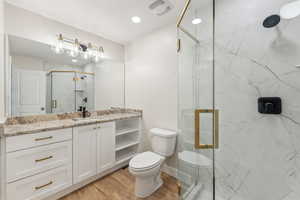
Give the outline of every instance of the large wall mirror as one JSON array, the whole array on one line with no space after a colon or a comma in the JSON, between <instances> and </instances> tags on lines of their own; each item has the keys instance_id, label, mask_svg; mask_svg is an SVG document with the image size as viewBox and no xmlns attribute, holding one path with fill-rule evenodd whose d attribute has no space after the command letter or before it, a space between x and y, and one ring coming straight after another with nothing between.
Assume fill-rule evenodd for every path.
<instances>
[{"instance_id":1,"label":"large wall mirror","mask_svg":"<svg viewBox=\"0 0 300 200\"><path fill-rule=\"evenodd\" d=\"M89 111L109 109L111 107L124 107L124 63L112 60L101 60L96 62L90 59L79 56L75 58L66 53L57 54L50 45L8 34L7 38L9 63L7 67L7 95L6 108L8 116L21 116L45 114L58 113L65 113L79 111L84 107Z\"/></svg>"}]
</instances>

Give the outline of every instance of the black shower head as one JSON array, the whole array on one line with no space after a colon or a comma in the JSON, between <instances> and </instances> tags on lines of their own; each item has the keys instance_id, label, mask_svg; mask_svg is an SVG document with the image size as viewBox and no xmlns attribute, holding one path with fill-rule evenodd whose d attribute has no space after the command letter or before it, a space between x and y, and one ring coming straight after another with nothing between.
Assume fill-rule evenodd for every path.
<instances>
[{"instance_id":1,"label":"black shower head","mask_svg":"<svg viewBox=\"0 0 300 200\"><path fill-rule=\"evenodd\" d=\"M265 28L270 28L274 27L280 23L281 19L282 18L278 15L272 15L268 17L264 20L263 25Z\"/></svg>"}]
</instances>

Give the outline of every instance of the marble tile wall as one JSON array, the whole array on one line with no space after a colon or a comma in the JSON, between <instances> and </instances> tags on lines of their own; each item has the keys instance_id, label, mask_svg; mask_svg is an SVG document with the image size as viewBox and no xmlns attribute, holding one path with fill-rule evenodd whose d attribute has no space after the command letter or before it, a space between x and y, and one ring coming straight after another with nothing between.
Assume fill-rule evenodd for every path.
<instances>
[{"instance_id":1,"label":"marble tile wall","mask_svg":"<svg viewBox=\"0 0 300 200\"><path fill-rule=\"evenodd\" d=\"M291 0L254 0L250 1L238 0L228 1L222 0L217 2L216 7L217 14L216 19L216 42L215 95L215 106L221 112L220 125L220 147L216 152L217 195L223 199L238 200L293 200L300 199L300 90L300 69L296 67L300 62L300 17L290 20L284 20L275 28L269 29L263 28L262 23L265 17L279 12L280 7ZM283 114L279 115L263 115L257 112L257 98L262 97L274 97L282 97Z\"/></svg>"}]
</instances>

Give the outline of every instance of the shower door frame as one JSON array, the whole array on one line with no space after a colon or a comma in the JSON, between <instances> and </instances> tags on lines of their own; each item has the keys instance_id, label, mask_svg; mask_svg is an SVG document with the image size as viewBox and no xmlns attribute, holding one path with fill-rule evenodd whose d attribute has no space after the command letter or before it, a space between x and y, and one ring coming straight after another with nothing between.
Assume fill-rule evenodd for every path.
<instances>
[{"instance_id":1,"label":"shower door frame","mask_svg":"<svg viewBox=\"0 0 300 200\"><path fill-rule=\"evenodd\" d=\"M212 30L212 73L213 78L212 81L212 109L195 109L195 145L195 149L212 149L212 185L213 189L212 193L213 200L217 199L216 198L216 182L215 173L216 175L215 168L215 149L219 148L219 110L216 110L215 105L215 35L216 31L215 30L216 8L216 4L215 0L211 0L213 8L212 11L212 19L213 17ZM209 145L205 144L200 144L200 130L199 123L200 113L212 113L213 119L213 126L212 141L214 143ZM201 42L196 37L183 27L181 25L184 18L188 10L191 5L192 0L186 0L185 5L178 19L176 26L178 31L181 31L187 35L191 39L197 43ZM182 43L181 45L181 40L178 35L177 42L177 53L181 52ZM178 190L180 196L181 194L181 185L182 184L178 183Z\"/></svg>"}]
</instances>

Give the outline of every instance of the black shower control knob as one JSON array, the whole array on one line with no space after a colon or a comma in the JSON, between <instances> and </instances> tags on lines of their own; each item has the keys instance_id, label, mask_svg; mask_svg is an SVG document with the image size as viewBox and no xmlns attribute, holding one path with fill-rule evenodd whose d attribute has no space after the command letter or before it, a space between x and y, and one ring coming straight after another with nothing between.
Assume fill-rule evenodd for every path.
<instances>
[{"instance_id":1,"label":"black shower control knob","mask_svg":"<svg viewBox=\"0 0 300 200\"><path fill-rule=\"evenodd\" d=\"M262 97L258 99L258 112L264 114L281 114L282 110L282 102L280 97Z\"/></svg>"},{"instance_id":2,"label":"black shower control knob","mask_svg":"<svg viewBox=\"0 0 300 200\"><path fill-rule=\"evenodd\" d=\"M273 103L267 102L269 103L265 103L265 112L272 113L274 111L274 107Z\"/></svg>"}]
</instances>

